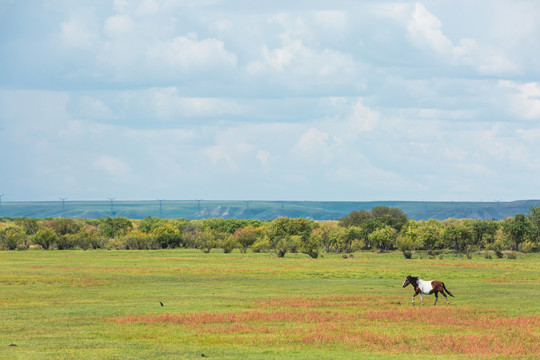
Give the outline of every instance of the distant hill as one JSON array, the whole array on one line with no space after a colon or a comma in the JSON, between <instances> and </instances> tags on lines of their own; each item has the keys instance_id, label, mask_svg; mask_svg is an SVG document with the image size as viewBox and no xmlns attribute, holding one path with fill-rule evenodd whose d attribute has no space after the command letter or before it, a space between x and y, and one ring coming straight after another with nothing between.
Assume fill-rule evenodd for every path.
<instances>
[{"instance_id":1,"label":"distant hill","mask_svg":"<svg viewBox=\"0 0 540 360\"><path fill-rule=\"evenodd\" d=\"M302 217L317 220L337 220L355 210L368 210L378 205L400 208L412 219L416 220L433 218L439 220L450 218L494 219L501 220L518 213L528 213L531 206L540 206L540 200L527 200L507 202L443 202L397 201L353 202L329 201L325 202L307 201L255 201L169 200L159 201L112 201L78 201L24 202L1 202L0 216L16 217L54 218L59 217L82 218L94 218L112 216L121 216L134 219L140 219L151 216L170 218L198 219L215 217L268 220L283 216L298 218Z\"/></svg>"}]
</instances>

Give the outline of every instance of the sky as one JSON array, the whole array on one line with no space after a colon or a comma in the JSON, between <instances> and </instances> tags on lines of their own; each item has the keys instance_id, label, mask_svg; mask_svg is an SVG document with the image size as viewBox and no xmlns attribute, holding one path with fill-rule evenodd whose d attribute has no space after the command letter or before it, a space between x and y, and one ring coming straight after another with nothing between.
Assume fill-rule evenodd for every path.
<instances>
[{"instance_id":1,"label":"sky","mask_svg":"<svg viewBox=\"0 0 540 360\"><path fill-rule=\"evenodd\" d=\"M149 200L162 199L364 201L387 200L446 201L505 201L540 198L540 2L532 0L328 1L316 0L270 1L224 0L0 0L0 193L2 201L107 200Z\"/></svg>"}]
</instances>

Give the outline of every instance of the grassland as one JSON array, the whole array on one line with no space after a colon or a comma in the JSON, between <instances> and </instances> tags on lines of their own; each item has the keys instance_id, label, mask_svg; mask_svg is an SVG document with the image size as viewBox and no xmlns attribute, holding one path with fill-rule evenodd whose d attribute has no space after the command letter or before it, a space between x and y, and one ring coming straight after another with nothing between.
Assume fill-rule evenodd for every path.
<instances>
[{"instance_id":1,"label":"grassland","mask_svg":"<svg viewBox=\"0 0 540 360\"><path fill-rule=\"evenodd\" d=\"M382 359L539 358L540 349L540 254L521 255L516 259L486 259L477 254L472 260L447 255L442 259L404 259L400 254L355 253L353 259L331 254L317 260L294 254L280 259L269 254L205 253L195 250L178 249L154 251L42 251L0 252L0 359L197 359L204 355L212 359ZM400 288L404 277L410 274L427 279L441 279L455 296L448 307L442 297L437 306L433 306L433 297L424 297L426 305L413 307L410 302L412 290Z\"/></svg>"}]
</instances>

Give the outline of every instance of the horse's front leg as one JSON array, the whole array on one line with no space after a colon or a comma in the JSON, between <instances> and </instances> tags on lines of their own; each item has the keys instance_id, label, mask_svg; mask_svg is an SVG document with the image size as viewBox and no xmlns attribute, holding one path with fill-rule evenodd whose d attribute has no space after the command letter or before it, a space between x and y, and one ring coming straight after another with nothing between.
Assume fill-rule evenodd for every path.
<instances>
[{"instance_id":1,"label":"horse's front leg","mask_svg":"<svg viewBox=\"0 0 540 360\"><path fill-rule=\"evenodd\" d=\"M414 300L416 295L418 295L418 292L414 292L416 293L412 296L412 301L413 307L415 305L415 301Z\"/></svg>"},{"instance_id":2,"label":"horse's front leg","mask_svg":"<svg viewBox=\"0 0 540 360\"><path fill-rule=\"evenodd\" d=\"M435 300L434 305L436 305L438 300L438 292L436 292L434 293L435 297Z\"/></svg>"},{"instance_id":3,"label":"horse's front leg","mask_svg":"<svg viewBox=\"0 0 540 360\"><path fill-rule=\"evenodd\" d=\"M421 305L425 305L423 303L423 296L421 292L420 291Z\"/></svg>"}]
</instances>

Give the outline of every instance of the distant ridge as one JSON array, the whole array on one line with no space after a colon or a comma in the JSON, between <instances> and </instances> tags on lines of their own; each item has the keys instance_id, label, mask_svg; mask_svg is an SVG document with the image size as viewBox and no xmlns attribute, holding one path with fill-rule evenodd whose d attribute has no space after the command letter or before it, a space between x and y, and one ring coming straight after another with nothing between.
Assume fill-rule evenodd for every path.
<instances>
[{"instance_id":1,"label":"distant ridge","mask_svg":"<svg viewBox=\"0 0 540 360\"><path fill-rule=\"evenodd\" d=\"M121 216L134 219L141 219L151 216L169 218L201 219L214 217L269 220L284 216L297 218L302 217L317 220L337 220L355 210L369 210L378 205L400 208L413 220L430 219L444 220L450 218L490 219L501 220L519 213L528 213L531 206L540 206L540 200L524 200L508 202L435 202L413 201L372 201L368 202L318 201L244 201L182 200L126 201L113 201L59 201L23 202L1 202L0 216L13 217L56 218L58 217L83 218L90 219L111 216Z\"/></svg>"}]
</instances>

